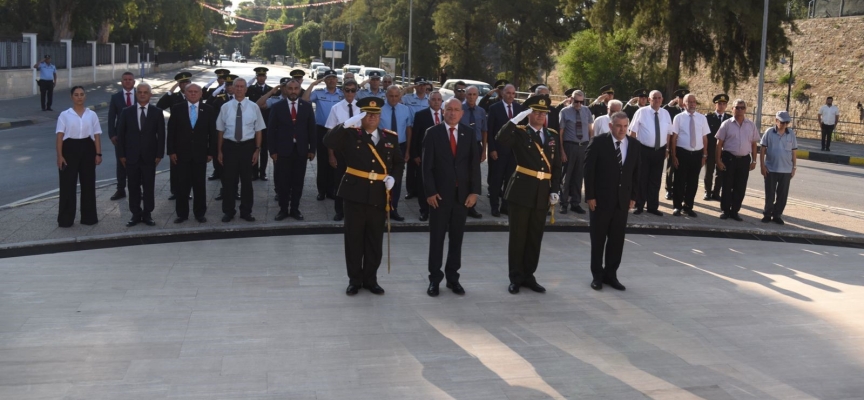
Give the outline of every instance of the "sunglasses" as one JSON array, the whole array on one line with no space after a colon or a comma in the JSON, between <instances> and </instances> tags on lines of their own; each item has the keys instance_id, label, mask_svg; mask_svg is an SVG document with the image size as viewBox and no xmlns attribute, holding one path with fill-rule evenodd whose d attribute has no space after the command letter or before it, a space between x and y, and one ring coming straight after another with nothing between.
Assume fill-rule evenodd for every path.
<instances>
[{"instance_id":1,"label":"sunglasses","mask_svg":"<svg viewBox=\"0 0 864 400\"><path fill-rule=\"evenodd\" d=\"M737 110L746 110L746 106L735 106L737 107L733 107Z\"/></svg>"},{"instance_id":2,"label":"sunglasses","mask_svg":"<svg viewBox=\"0 0 864 400\"><path fill-rule=\"evenodd\" d=\"M582 100L573 100L572 103L577 104L582 104L585 102Z\"/></svg>"},{"instance_id":3,"label":"sunglasses","mask_svg":"<svg viewBox=\"0 0 864 400\"><path fill-rule=\"evenodd\" d=\"M466 89L456 89L455 92L463 93L466 92Z\"/></svg>"},{"instance_id":4,"label":"sunglasses","mask_svg":"<svg viewBox=\"0 0 864 400\"><path fill-rule=\"evenodd\" d=\"M343 92L348 93L356 93L357 91L357 89L343 89Z\"/></svg>"}]
</instances>

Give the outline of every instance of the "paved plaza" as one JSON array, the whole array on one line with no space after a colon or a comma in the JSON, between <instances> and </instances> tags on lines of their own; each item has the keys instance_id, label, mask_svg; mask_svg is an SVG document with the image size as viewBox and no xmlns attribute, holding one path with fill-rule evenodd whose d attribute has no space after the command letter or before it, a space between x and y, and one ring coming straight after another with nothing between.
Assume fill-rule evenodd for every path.
<instances>
[{"instance_id":1,"label":"paved plaza","mask_svg":"<svg viewBox=\"0 0 864 400\"><path fill-rule=\"evenodd\" d=\"M589 241L586 233L547 232L537 277L549 292L507 294L506 233L467 233L461 282L468 294L460 297L443 288L439 298L426 296L427 233L394 233L391 274L383 264L378 277L387 294L379 297L364 290L354 298L345 296L346 277L341 235L288 236L150 245L0 259L0 398L5 399L532 399L864 399L864 253L859 249L727 239L629 235L619 276L628 291L590 290Z\"/></svg>"}]
</instances>

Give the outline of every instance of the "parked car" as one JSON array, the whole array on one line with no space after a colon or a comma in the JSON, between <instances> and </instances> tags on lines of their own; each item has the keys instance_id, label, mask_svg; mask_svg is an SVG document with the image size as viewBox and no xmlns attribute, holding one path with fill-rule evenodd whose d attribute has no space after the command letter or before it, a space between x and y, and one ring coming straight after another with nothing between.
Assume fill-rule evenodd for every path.
<instances>
[{"instance_id":1,"label":"parked car","mask_svg":"<svg viewBox=\"0 0 864 400\"><path fill-rule=\"evenodd\" d=\"M460 81L464 82L468 86L475 86L479 89L480 97L483 96L494 88L488 83L480 81L465 79L447 79L438 91L441 93L443 99L446 100L454 96L454 91L453 91L456 82Z\"/></svg>"},{"instance_id":2,"label":"parked car","mask_svg":"<svg viewBox=\"0 0 864 400\"><path fill-rule=\"evenodd\" d=\"M342 70L345 72L349 72L354 73L356 78L357 75L363 67L362 65L349 65L351 64L343 66Z\"/></svg>"},{"instance_id":3,"label":"parked car","mask_svg":"<svg viewBox=\"0 0 864 400\"><path fill-rule=\"evenodd\" d=\"M324 66L325 64L321 62L313 62L309 64L309 68L312 72L313 75L314 73L319 66Z\"/></svg>"},{"instance_id":4,"label":"parked car","mask_svg":"<svg viewBox=\"0 0 864 400\"><path fill-rule=\"evenodd\" d=\"M341 69L337 70L336 69L337 75L337 85L341 87L343 84L344 71Z\"/></svg>"},{"instance_id":5,"label":"parked car","mask_svg":"<svg viewBox=\"0 0 864 400\"><path fill-rule=\"evenodd\" d=\"M242 63L247 63L247 58L244 56L239 56L235 61Z\"/></svg>"},{"instance_id":6,"label":"parked car","mask_svg":"<svg viewBox=\"0 0 864 400\"><path fill-rule=\"evenodd\" d=\"M316 67L313 71L313 79L319 79L323 78L323 74L328 70L329 70L329 67L325 65L321 65Z\"/></svg>"},{"instance_id":7,"label":"parked car","mask_svg":"<svg viewBox=\"0 0 864 400\"><path fill-rule=\"evenodd\" d=\"M355 73L355 78L359 83L364 81L369 78L367 76L370 71L378 71L382 76L387 74L386 71L380 68L370 67L361 67L358 72Z\"/></svg>"}]
</instances>

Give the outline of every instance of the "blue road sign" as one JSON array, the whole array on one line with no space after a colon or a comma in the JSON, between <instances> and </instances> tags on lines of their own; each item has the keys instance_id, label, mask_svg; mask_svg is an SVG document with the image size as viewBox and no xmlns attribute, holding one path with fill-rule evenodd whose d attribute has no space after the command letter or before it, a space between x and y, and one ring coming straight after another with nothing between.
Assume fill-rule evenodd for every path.
<instances>
[{"instance_id":1,"label":"blue road sign","mask_svg":"<svg viewBox=\"0 0 864 400\"><path fill-rule=\"evenodd\" d=\"M335 43L335 50L338 51L343 51L345 48L345 42L343 41L325 41L321 44L323 44L323 49L326 50L333 50L333 47Z\"/></svg>"}]
</instances>

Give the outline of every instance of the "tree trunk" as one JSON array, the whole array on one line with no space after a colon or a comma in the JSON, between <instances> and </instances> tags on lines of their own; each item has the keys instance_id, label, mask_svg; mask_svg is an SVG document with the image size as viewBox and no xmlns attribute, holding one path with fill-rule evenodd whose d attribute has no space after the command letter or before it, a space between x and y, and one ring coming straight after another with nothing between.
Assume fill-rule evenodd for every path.
<instances>
[{"instance_id":1,"label":"tree trunk","mask_svg":"<svg viewBox=\"0 0 864 400\"><path fill-rule=\"evenodd\" d=\"M464 50L462 71L458 73L464 76L469 76L471 71L470 66L470 61L471 59L470 54L471 50L470 43L470 22L466 21L464 24Z\"/></svg>"},{"instance_id":2,"label":"tree trunk","mask_svg":"<svg viewBox=\"0 0 864 400\"><path fill-rule=\"evenodd\" d=\"M514 50L512 68L511 74L513 82L514 87L519 88L521 84L522 63L523 45L522 38L517 36Z\"/></svg>"},{"instance_id":3,"label":"tree trunk","mask_svg":"<svg viewBox=\"0 0 864 400\"><path fill-rule=\"evenodd\" d=\"M682 51L680 43L675 37L676 33L673 31L670 35L669 46L667 55L666 72L666 91L665 96L668 96L665 101L667 102L672 100L673 92L677 90L679 85L681 53Z\"/></svg>"},{"instance_id":4,"label":"tree trunk","mask_svg":"<svg viewBox=\"0 0 864 400\"><path fill-rule=\"evenodd\" d=\"M78 4L78 0L49 0L49 9L51 17L51 20L54 31L53 41L58 42L62 39L73 39L74 33L71 29L72 15Z\"/></svg>"},{"instance_id":5,"label":"tree trunk","mask_svg":"<svg viewBox=\"0 0 864 400\"><path fill-rule=\"evenodd\" d=\"M112 20L106 20L101 23L98 31L96 37L97 43L102 44L106 44L109 42L109 38L112 27Z\"/></svg>"}]
</instances>

